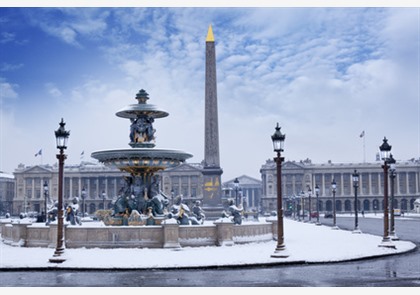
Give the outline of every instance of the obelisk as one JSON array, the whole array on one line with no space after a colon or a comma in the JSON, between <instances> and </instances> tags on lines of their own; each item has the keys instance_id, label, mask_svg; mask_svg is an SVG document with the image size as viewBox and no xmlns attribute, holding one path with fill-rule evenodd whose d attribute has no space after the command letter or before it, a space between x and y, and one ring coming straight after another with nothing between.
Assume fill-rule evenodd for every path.
<instances>
[{"instance_id":1,"label":"obelisk","mask_svg":"<svg viewBox=\"0 0 420 295\"><path fill-rule=\"evenodd\" d=\"M222 201L221 178L223 171L220 167L219 142L218 123L217 85L216 72L216 65L215 42L211 25L209 25L206 43L205 85L205 141L204 145L205 149L204 157L203 178L204 182L203 201L203 208L206 212L206 216L213 215L220 217L221 211L223 211Z\"/></svg>"}]
</instances>

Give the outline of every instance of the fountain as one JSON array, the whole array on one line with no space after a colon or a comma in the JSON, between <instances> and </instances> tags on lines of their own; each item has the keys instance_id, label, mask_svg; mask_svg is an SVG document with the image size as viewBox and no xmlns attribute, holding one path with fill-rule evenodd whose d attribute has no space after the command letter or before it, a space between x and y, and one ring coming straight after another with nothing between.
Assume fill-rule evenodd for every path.
<instances>
[{"instance_id":1,"label":"fountain","mask_svg":"<svg viewBox=\"0 0 420 295\"><path fill-rule=\"evenodd\" d=\"M169 115L166 111L160 110L154 105L146 103L149 97L147 92L142 88L136 95L138 103L129 105L117 112L116 116L123 118L130 119L130 140L129 144L132 148L122 149L103 150L93 152L91 156L106 165L112 165L131 176L125 176L126 184L115 202L112 214L104 216L104 223L107 225L159 225L164 220L172 217L170 213L168 214L167 208L169 204L169 199L159 188L159 176L154 174L158 171L177 166L193 156L191 154L178 150L155 148L155 130L153 126L154 119L167 117Z\"/></svg>"}]
</instances>

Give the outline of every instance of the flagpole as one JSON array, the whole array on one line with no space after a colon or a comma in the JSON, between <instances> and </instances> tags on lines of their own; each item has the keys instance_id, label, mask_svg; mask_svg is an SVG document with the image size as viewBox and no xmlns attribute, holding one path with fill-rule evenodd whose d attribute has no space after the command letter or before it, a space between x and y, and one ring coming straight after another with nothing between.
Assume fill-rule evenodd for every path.
<instances>
[{"instance_id":1,"label":"flagpole","mask_svg":"<svg viewBox=\"0 0 420 295\"><path fill-rule=\"evenodd\" d=\"M366 136L364 132L363 141L363 163L366 163L366 158L365 143L365 136Z\"/></svg>"}]
</instances>

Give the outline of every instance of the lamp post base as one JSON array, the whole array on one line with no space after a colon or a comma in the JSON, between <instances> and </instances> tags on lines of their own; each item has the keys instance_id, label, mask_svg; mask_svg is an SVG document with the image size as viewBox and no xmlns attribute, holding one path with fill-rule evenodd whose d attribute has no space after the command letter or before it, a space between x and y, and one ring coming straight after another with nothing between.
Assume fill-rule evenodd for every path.
<instances>
[{"instance_id":1,"label":"lamp post base","mask_svg":"<svg viewBox=\"0 0 420 295\"><path fill-rule=\"evenodd\" d=\"M363 232L357 227L351 232L354 234L360 234Z\"/></svg>"},{"instance_id":2,"label":"lamp post base","mask_svg":"<svg viewBox=\"0 0 420 295\"><path fill-rule=\"evenodd\" d=\"M285 247L284 246L281 248L277 247L274 252L271 256L273 258L285 258L289 257L289 254Z\"/></svg>"},{"instance_id":3,"label":"lamp post base","mask_svg":"<svg viewBox=\"0 0 420 295\"><path fill-rule=\"evenodd\" d=\"M390 233L390 239L393 241L399 241L399 240L398 236L394 233Z\"/></svg>"},{"instance_id":4,"label":"lamp post base","mask_svg":"<svg viewBox=\"0 0 420 295\"><path fill-rule=\"evenodd\" d=\"M53 257L49 259L49 262L52 263L64 263L62 262L66 261L66 259L62 257Z\"/></svg>"},{"instance_id":5,"label":"lamp post base","mask_svg":"<svg viewBox=\"0 0 420 295\"><path fill-rule=\"evenodd\" d=\"M54 263L62 263L67 260L63 256L64 252L59 253L56 251L53 256L49 260L49 262Z\"/></svg>"},{"instance_id":6,"label":"lamp post base","mask_svg":"<svg viewBox=\"0 0 420 295\"><path fill-rule=\"evenodd\" d=\"M396 249L396 245L393 243L392 242L390 238L388 236L386 239L385 237L382 241L378 246L379 247L383 247Z\"/></svg>"}]
</instances>

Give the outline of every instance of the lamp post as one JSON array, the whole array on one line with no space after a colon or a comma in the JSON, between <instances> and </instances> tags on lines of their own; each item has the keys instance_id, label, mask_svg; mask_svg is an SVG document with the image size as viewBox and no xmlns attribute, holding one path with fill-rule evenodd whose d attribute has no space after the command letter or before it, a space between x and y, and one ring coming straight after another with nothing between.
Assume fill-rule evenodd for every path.
<instances>
[{"instance_id":1,"label":"lamp post","mask_svg":"<svg viewBox=\"0 0 420 295\"><path fill-rule=\"evenodd\" d=\"M302 189L300 196L301 196L301 207L302 217L302 221L306 220L305 219L304 206L304 200L305 194Z\"/></svg>"},{"instance_id":2,"label":"lamp post","mask_svg":"<svg viewBox=\"0 0 420 295\"><path fill-rule=\"evenodd\" d=\"M312 191L309 185L308 184L308 188L309 204L309 222L311 222L312 212L312 206L311 199Z\"/></svg>"},{"instance_id":3,"label":"lamp post","mask_svg":"<svg viewBox=\"0 0 420 295\"><path fill-rule=\"evenodd\" d=\"M102 191L102 195L103 205L103 210L107 210L105 208L105 202L106 196L105 191Z\"/></svg>"},{"instance_id":4,"label":"lamp post","mask_svg":"<svg viewBox=\"0 0 420 295\"><path fill-rule=\"evenodd\" d=\"M67 141L71 131L65 131L65 124L62 118L60 124L60 127L55 132L57 147L60 151L60 153L56 155L59 162L58 192L58 212L57 235L57 239L56 248L53 257L49 259L50 262L57 263L61 263L65 261L65 259L63 256L65 247L64 242L64 226L63 221L64 217L63 206L63 186L64 166L64 162L67 157L64 153L64 151L67 147Z\"/></svg>"},{"instance_id":5,"label":"lamp post","mask_svg":"<svg viewBox=\"0 0 420 295\"><path fill-rule=\"evenodd\" d=\"M85 215L85 207L86 209L85 205L86 191L85 187L84 186L81 193L82 201L82 216L84 219Z\"/></svg>"},{"instance_id":6,"label":"lamp post","mask_svg":"<svg viewBox=\"0 0 420 295\"><path fill-rule=\"evenodd\" d=\"M381 159L385 162L382 166L384 173L384 228L384 232L382 241L379 246L386 247L395 248L395 246L392 242L389 236L389 223L388 200L388 171L389 167L388 164L390 157L390 152L392 147L388 144L388 140L384 137L382 145L379 147L381 156Z\"/></svg>"},{"instance_id":7,"label":"lamp post","mask_svg":"<svg viewBox=\"0 0 420 295\"><path fill-rule=\"evenodd\" d=\"M235 205L238 206L238 196L239 182L238 178L235 178L234 182L235 194Z\"/></svg>"},{"instance_id":8,"label":"lamp post","mask_svg":"<svg viewBox=\"0 0 420 295\"><path fill-rule=\"evenodd\" d=\"M390 158L388 162L390 165L389 171L390 173L391 186L390 184L391 193L390 212L391 210L390 217L390 230L389 235L392 241L393 240L399 240L399 239L395 233L395 229L394 206L394 182L396 175L396 161L390 153Z\"/></svg>"},{"instance_id":9,"label":"lamp post","mask_svg":"<svg viewBox=\"0 0 420 295\"><path fill-rule=\"evenodd\" d=\"M44 215L43 219L44 218L43 222L46 222L47 220L47 206L48 192L49 190L47 181L44 181L43 190L44 188Z\"/></svg>"},{"instance_id":10,"label":"lamp post","mask_svg":"<svg viewBox=\"0 0 420 295\"><path fill-rule=\"evenodd\" d=\"M282 193L281 186L282 188L281 179L281 165L284 159L281 155L284 146L285 134L280 133L280 128L278 122L275 128L275 133L271 136L273 144L273 148L277 155L274 159L276 163L277 175L277 245L275 250L271 257L276 258L285 258L289 256L286 252L286 248L284 243L283 220L282 197Z\"/></svg>"},{"instance_id":11,"label":"lamp post","mask_svg":"<svg viewBox=\"0 0 420 295\"><path fill-rule=\"evenodd\" d=\"M333 225L332 229L339 229L336 224L336 202L335 198L336 194L336 189L337 185L335 179L333 179L331 183L333 198Z\"/></svg>"},{"instance_id":12,"label":"lamp post","mask_svg":"<svg viewBox=\"0 0 420 295\"><path fill-rule=\"evenodd\" d=\"M354 172L352 175L354 191L355 200L354 201L355 219L355 226L353 232L354 233L361 233L361 232L358 225L358 205L357 192L359 184L359 175L357 172L357 170L354 170Z\"/></svg>"},{"instance_id":13,"label":"lamp post","mask_svg":"<svg viewBox=\"0 0 420 295\"><path fill-rule=\"evenodd\" d=\"M316 198L316 202L317 218L316 225L321 225L321 223L319 221L319 189L320 191L318 184L315 187Z\"/></svg>"}]
</instances>

